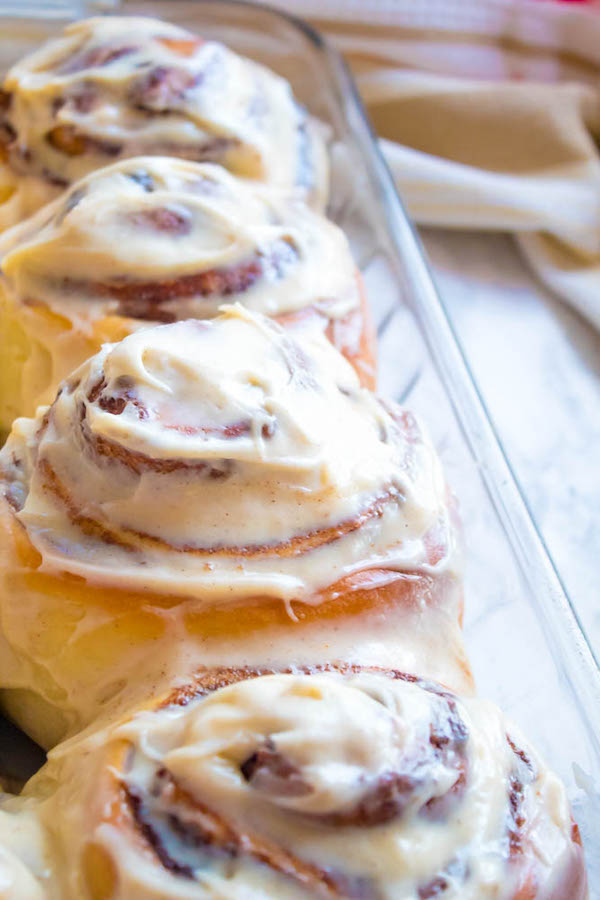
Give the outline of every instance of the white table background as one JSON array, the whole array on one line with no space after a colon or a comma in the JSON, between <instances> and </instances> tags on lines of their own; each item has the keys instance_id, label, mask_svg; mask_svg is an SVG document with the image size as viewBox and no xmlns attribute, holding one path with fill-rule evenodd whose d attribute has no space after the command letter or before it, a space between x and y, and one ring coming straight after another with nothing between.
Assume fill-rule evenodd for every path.
<instances>
[{"instance_id":1,"label":"white table background","mask_svg":"<svg viewBox=\"0 0 600 900\"><path fill-rule=\"evenodd\" d=\"M600 658L600 598L598 588L600 577L600 334L546 290L522 261L515 243L509 235L454 232L428 228L421 231L437 285L511 465L539 529L542 534L596 656Z\"/></svg>"}]
</instances>

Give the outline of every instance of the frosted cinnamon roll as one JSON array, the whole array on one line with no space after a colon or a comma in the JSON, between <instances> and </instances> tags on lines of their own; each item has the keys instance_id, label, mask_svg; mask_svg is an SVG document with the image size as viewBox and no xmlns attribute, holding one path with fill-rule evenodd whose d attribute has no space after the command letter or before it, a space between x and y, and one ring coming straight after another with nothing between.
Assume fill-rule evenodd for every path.
<instances>
[{"instance_id":1,"label":"frosted cinnamon roll","mask_svg":"<svg viewBox=\"0 0 600 900\"><path fill-rule=\"evenodd\" d=\"M316 125L294 98L289 83L261 65L239 56L216 41L206 41L183 29L155 19L107 16L72 23L59 38L49 41L13 67L6 76L0 96L0 137L5 160L0 185L3 201L0 223L5 228L25 217L84 175L119 159L146 154L179 157L190 160L216 162L239 175L295 191L322 208L327 198L327 164L325 147Z\"/></svg>"},{"instance_id":2,"label":"frosted cinnamon roll","mask_svg":"<svg viewBox=\"0 0 600 900\"><path fill-rule=\"evenodd\" d=\"M57 849L53 870L63 900L90 898L109 900L203 898L300 900L304 898L339 898L343 900L492 900L585 900L587 893L582 847L563 786L513 725L491 703L456 696L438 685L400 672L365 670L264 675L237 671L216 672L109 730L53 752L49 764L27 790L47 795L38 815Z\"/></svg>"},{"instance_id":3,"label":"frosted cinnamon roll","mask_svg":"<svg viewBox=\"0 0 600 900\"><path fill-rule=\"evenodd\" d=\"M0 518L0 686L32 690L47 703L52 727L62 724L57 709L66 714L65 730L72 731L133 691L148 690L169 671L184 675L192 664L273 664L341 660L403 666L463 688L470 682L460 635L461 595L456 525L437 455L417 420L407 411L384 402L360 386L356 372L319 331L294 333L237 305L213 320L193 320L137 331L116 345L107 345L64 382L53 405L32 419L18 419L0 457L4 498ZM23 692L3 697L18 721L47 744L45 716Z\"/></svg>"},{"instance_id":4,"label":"frosted cinnamon roll","mask_svg":"<svg viewBox=\"0 0 600 900\"><path fill-rule=\"evenodd\" d=\"M53 401L59 382L108 341L113 341L148 323L215 316L222 302L241 301L247 308L297 324L321 328L357 368L364 383L373 386L375 364L372 333L359 276L343 232L325 218L283 192L237 179L219 166L158 157L127 159L84 178L64 195L0 238L0 353L4 362L0 374L0 424L7 428L17 415L33 415L38 405Z\"/></svg>"}]
</instances>

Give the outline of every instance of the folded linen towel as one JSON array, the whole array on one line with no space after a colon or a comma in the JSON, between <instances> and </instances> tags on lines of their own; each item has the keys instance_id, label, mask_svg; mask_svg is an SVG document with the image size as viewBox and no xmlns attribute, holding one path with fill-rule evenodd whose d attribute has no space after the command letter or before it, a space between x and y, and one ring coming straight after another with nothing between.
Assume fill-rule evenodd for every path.
<instances>
[{"instance_id":1,"label":"folded linen towel","mask_svg":"<svg viewBox=\"0 0 600 900\"><path fill-rule=\"evenodd\" d=\"M425 4L407 0L281 0L279 5L313 20L345 54L352 68L400 192L412 217L419 223L454 228L513 231L527 260L547 286L600 328L600 92L600 8L570 4L513 0L434 0Z\"/></svg>"}]
</instances>

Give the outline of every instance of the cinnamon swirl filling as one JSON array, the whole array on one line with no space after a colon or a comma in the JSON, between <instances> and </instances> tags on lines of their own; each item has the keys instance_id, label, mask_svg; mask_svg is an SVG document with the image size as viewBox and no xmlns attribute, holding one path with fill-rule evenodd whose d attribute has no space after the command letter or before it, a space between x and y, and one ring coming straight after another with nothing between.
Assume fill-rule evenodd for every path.
<instances>
[{"instance_id":1,"label":"cinnamon swirl filling","mask_svg":"<svg viewBox=\"0 0 600 900\"><path fill-rule=\"evenodd\" d=\"M106 740L124 744L113 782L120 801L102 807L121 810L116 821L106 817L88 837L108 855L124 890L138 890L160 870L162 897L178 897L181 883L190 897L241 896L336 898L340 900L382 900L399 898L479 900L488 894L502 900L564 900L564 877L574 876L572 900L583 900L585 893L581 848L573 835L564 790L522 738L507 737L507 725L499 710L482 700L459 698L439 685L394 671L342 666L304 672L270 673L260 670L226 669L202 672L195 684L113 730ZM515 801L515 767L528 769ZM154 861L150 869L134 861L142 851ZM554 848L550 855L539 851L545 842Z\"/></svg>"},{"instance_id":2,"label":"cinnamon swirl filling","mask_svg":"<svg viewBox=\"0 0 600 900\"><path fill-rule=\"evenodd\" d=\"M47 43L13 67L5 78L0 105L0 137L7 163L17 176L33 176L50 186L67 185L116 159L146 154L172 156L190 160L218 162L234 173L287 189L296 189L322 207L326 199L326 152L316 126L294 98L289 83L260 65L235 54L218 42L203 40L180 28L151 18L104 17L79 21L67 27L62 36Z\"/></svg>"},{"instance_id":3,"label":"cinnamon swirl filling","mask_svg":"<svg viewBox=\"0 0 600 900\"><path fill-rule=\"evenodd\" d=\"M319 603L319 593L343 577L372 569L407 576L442 573L456 564L455 534L439 462L420 426L410 414L384 405L358 383L356 373L320 332L302 333L302 341L270 320L236 306L212 320L183 322L139 331L101 351L65 382L50 410L36 420L23 420L3 452L5 477L12 498L22 498L18 516L47 568L69 571L97 583L150 587L161 592L223 601L229 596L271 596Z\"/></svg>"},{"instance_id":4,"label":"cinnamon swirl filling","mask_svg":"<svg viewBox=\"0 0 600 900\"><path fill-rule=\"evenodd\" d=\"M13 304L42 304L74 323L109 314L156 322L215 316L222 302L240 299L249 308L275 317L315 307L330 320L342 323L358 310L360 300L355 268L345 236L337 227L289 194L235 178L220 167L190 163L171 158L143 157L122 161L82 179L67 194L12 231L0 244L3 289Z\"/></svg>"}]
</instances>

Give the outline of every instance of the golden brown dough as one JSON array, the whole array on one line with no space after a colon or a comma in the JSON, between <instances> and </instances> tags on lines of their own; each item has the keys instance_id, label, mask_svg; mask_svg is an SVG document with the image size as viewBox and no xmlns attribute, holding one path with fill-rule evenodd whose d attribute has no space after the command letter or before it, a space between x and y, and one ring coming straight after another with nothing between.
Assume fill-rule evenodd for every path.
<instances>
[{"instance_id":1,"label":"golden brown dough","mask_svg":"<svg viewBox=\"0 0 600 900\"><path fill-rule=\"evenodd\" d=\"M51 408L34 419L18 419L0 457L4 495L0 511L0 681L9 713L46 746L95 719L143 697L198 665L283 665L338 661L395 666L436 678L464 691L471 685L459 628L462 609L459 542L454 512L433 447L416 419L408 412L384 403L360 385L356 373L319 330L286 329L237 305L215 319L148 328L105 348L66 380Z\"/></svg>"}]
</instances>

